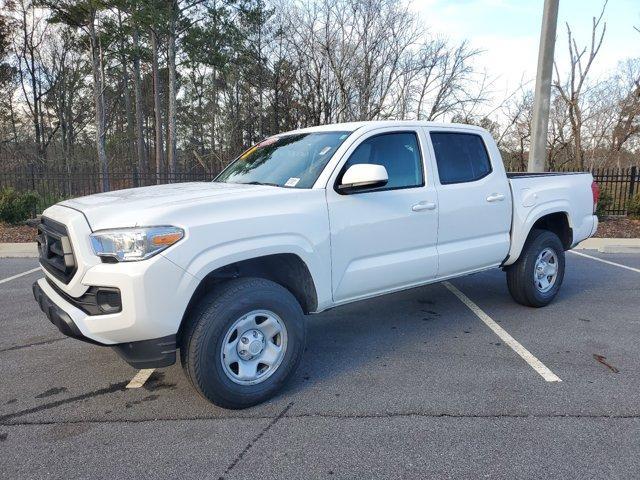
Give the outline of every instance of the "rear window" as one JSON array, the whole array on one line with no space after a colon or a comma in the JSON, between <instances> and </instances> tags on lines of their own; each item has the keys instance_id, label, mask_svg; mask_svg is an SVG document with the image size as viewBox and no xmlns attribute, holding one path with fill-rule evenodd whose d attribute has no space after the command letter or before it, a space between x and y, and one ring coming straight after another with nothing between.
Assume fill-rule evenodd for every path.
<instances>
[{"instance_id":1,"label":"rear window","mask_svg":"<svg viewBox=\"0 0 640 480\"><path fill-rule=\"evenodd\" d=\"M442 132L432 132L430 135L434 149L439 176L441 184L452 184L476 181L488 175L491 171L491 163L485 146L481 136L474 134Z\"/></svg>"}]
</instances>

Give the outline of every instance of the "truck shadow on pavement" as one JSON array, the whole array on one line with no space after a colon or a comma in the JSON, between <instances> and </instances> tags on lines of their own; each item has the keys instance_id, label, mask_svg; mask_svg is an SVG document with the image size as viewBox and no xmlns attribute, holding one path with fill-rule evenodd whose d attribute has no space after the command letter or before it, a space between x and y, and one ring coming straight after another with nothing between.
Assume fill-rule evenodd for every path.
<instances>
[{"instance_id":1,"label":"truck shadow on pavement","mask_svg":"<svg viewBox=\"0 0 640 480\"><path fill-rule=\"evenodd\" d=\"M459 337L486 329L471 312L439 283L435 283L376 298L350 304L316 315L308 316L307 349L297 374L277 399L305 390L310 383L330 383L333 378L361 372L378 367L386 367L392 363L401 361L402 352L422 354L417 361L429 365L429 355L434 349L442 353L442 342L458 341ZM456 282L472 300L490 304L497 309L506 309L513 314L495 319L509 330L508 322L522 322L522 315L530 315L538 310L522 306L514 302L507 289L504 273L499 270L493 270L464 277ZM557 306L564 307L567 303L586 292L579 269L568 274L555 302L544 310L550 310ZM499 347L503 344L487 328L486 333L492 345ZM474 353L488 356L493 354L487 350ZM597 284L588 288L598 288Z\"/></svg>"},{"instance_id":2,"label":"truck shadow on pavement","mask_svg":"<svg viewBox=\"0 0 640 480\"><path fill-rule=\"evenodd\" d=\"M280 401L307 388L309 384L330 383L333 378L370 371L378 367L384 368L398 360L398 352L424 353L425 363L429 349L441 339L461 337L479 325L470 315L461 316L464 307L445 291L441 285L435 284L421 287L340 307L323 313L306 317L308 329L306 351L297 374L277 398Z\"/></svg>"}]
</instances>

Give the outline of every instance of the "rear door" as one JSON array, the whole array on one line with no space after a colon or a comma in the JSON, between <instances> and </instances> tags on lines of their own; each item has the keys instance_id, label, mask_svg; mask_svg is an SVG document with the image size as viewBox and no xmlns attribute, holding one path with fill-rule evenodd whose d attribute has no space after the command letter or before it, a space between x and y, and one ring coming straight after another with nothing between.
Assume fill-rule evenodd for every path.
<instances>
[{"instance_id":1,"label":"rear door","mask_svg":"<svg viewBox=\"0 0 640 480\"><path fill-rule=\"evenodd\" d=\"M456 129L426 128L437 169L439 218L438 241L439 264L438 277L446 277L500 264L508 253L510 246L510 231L512 210L510 189L498 149L489 134L483 131L469 131Z\"/></svg>"},{"instance_id":2,"label":"rear door","mask_svg":"<svg viewBox=\"0 0 640 480\"><path fill-rule=\"evenodd\" d=\"M326 188L331 231L332 283L335 302L339 303L422 283L434 278L437 272L437 236L438 226L437 195L432 176L425 169L425 134L420 127L399 130L386 128L366 133L349 148ZM346 194L340 193L336 187L347 168L357 163L371 163L385 166L389 179L387 186Z\"/></svg>"}]
</instances>

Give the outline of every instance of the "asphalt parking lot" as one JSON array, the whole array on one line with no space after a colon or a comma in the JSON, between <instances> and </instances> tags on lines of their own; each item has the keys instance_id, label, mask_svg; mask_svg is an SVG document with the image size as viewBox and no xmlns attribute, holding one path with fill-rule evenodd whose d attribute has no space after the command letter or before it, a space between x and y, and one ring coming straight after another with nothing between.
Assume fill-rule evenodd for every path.
<instances>
[{"instance_id":1,"label":"asphalt parking lot","mask_svg":"<svg viewBox=\"0 0 640 480\"><path fill-rule=\"evenodd\" d=\"M114 351L63 338L41 313L32 298L30 284L42 274L37 271L3 282L8 278L37 266L36 259L0 259L0 477L5 478L130 478L137 477L226 478L638 478L640 464L640 254L605 254L581 252L618 265L567 253L567 273L557 301L540 310L516 305L508 295L503 272L493 271L454 280L452 289L441 283L354 304L307 318L309 324L308 347L302 364L291 384L271 402L243 411L225 411L206 402L189 386L178 365L153 372L141 388L125 388L137 372L122 361ZM534 358L560 381L550 381L535 366ZM507 337L497 335L482 317L487 316ZM454 294L454 289L475 305L475 311ZM531 357L516 352L519 344Z\"/></svg>"}]
</instances>

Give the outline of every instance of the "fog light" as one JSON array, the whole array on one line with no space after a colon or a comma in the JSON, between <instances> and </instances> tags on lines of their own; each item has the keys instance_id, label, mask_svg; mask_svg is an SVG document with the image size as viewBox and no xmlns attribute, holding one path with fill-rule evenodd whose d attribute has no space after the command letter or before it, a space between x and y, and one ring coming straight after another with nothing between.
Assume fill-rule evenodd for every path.
<instances>
[{"instance_id":1,"label":"fog light","mask_svg":"<svg viewBox=\"0 0 640 480\"><path fill-rule=\"evenodd\" d=\"M122 308L121 298L119 289L113 288L108 288L100 287L96 293L96 302L101 311L106 314L120 312Z\"/></svg>"}]
</instances>

